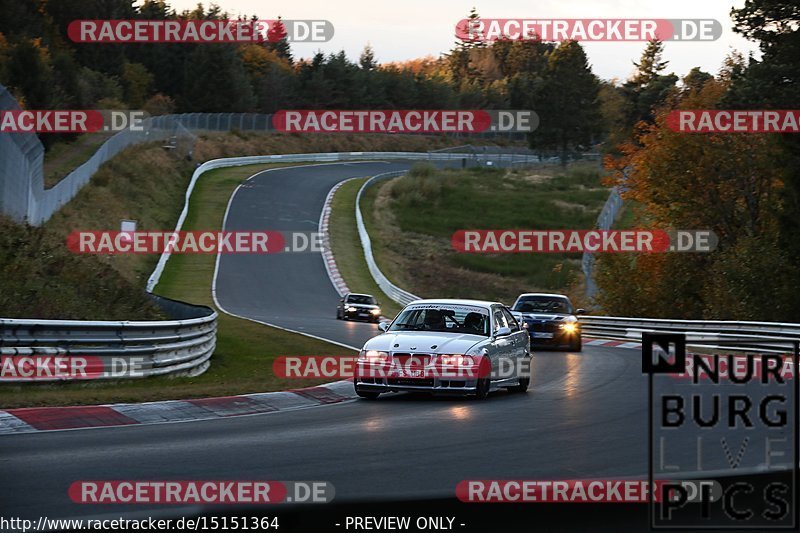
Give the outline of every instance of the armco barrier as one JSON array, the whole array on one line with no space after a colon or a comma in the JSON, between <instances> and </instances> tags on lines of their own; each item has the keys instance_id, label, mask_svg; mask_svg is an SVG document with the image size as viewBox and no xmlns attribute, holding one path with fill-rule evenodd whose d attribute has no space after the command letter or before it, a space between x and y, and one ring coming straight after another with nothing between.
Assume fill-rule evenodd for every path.
<instances>
[{"instance_id":1,"label":"armco barrier","mask_svg":"<svg viewBox=\"0 0 800 533\"><path fill-rule=\"evenodd\" d=\"M527 163L532 164L539 163L538 157L520 154L489 154L414 152L334 152L326 153L279 154L275 155L238 157L209 160L196 168L187 188L183 209L176 224L175 231L181 230L188 212L191 195L197 181L204 173L214 169L257 164L307 162L370 161L408 160L419 161L469 161L479 164L490 162L509 166ZM147 283L147 290L151 293L157 284L171 253L164 251Z\"/></svg>"},{"instance_id":2,"label":"armco barrier","mask_svg":"<svg viewBox=\"0 0 800 533\"><path fill-rule=\"evenodd\" d=\"M394 301L404 305L421 298L398 287L389 281L386 277L380 270L375 260L372 252L371 241L363 221L360 202L365 189L378 181L389 179L405 174L405 171L400 171L381 174L374 176L365 182L359 190L357 194L355 212L357 227L365 258L369 270L373 278L382 291Z\"/></svg>"},{"instance_id":3,"label":"armco barrier","mask_svg":"<svg viewBox=\"0 0 800 533\"><path fill-rule=\"evenodd\" d=\"M176 319L160 321L101 321L0 319L0 353L4 356L45 356L50 355L96 357L102 360L106 369L110 369L113 360L121 358L126 361L136 360L135 374L127 376L104 375L97 378L142 377L165 375L199 375L207 369L215 348L217 313L208 307L191 305L161 297L151 295L160 308ZM3 377L2 382L31 382L31 379ZM38 378L34 381L56 381L62 378Z\"/></svg>"},{"instance_id":4,"label":"armco barrier","mask_svg":"<svg viewBox=\"0 0 800 533\"><path fill-rule=\"evenodd\" d=\"M138 357L141 361L137 368L136 377L166 375L197 375L207 370L215 347L217 313L210 308L190 305L150 294L166 313L176 319L161 321L87 321L20 319L0 319L0 355L7 356L42 355L66 355L95 356L109 362L116 357ZM447 154L374 152L353 152L345 153L292 154L211 160L199 166L194 173L186 193L184 207L175 230L181 228L188 212L189 199L198 178L206 171L218 168L275 162L326 162L364 160L421 160L442 161L463 159L479 163L491 161L501 164L517 164L536 159L530 156L511 154ZM147 291L151 294L170 255L164 252L147 284ZM29 382L29 378L15 380ZM2 379L8 383L14 379Z\"/></svg>"},{"instance_id":5,"label":"armco barrier","mask_svg":"<svg viewBox=\"0 0 800 533\"><path fill-rule=\"evenodd\" d=\"M686 333L688 343L694 346L724 349L738 349L771 353L788 353L793 343L800 342L800 324L768 322L742 321L712 321L593 316L580 316L583 333L593 337L630 341L641 341L643 332L658 333Z\"/></svg>"}]
</instances>

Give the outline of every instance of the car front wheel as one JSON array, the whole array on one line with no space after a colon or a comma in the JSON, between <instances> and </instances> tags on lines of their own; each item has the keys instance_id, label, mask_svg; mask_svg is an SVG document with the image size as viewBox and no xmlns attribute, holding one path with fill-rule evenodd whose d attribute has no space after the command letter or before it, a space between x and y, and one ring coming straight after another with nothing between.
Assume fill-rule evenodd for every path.
<instances>
[{"instance_id":1,"label":"car front wheel","mask_svg":"<svg viewBox=\"0 0 800 533\"><path fill-rule=\"evenodd\" d=\"M477 382L475 394L475 398L478 400L483 400L487 398L489 393L490 383L490 378L480 378Z\"/></svg>"}]
</instances>

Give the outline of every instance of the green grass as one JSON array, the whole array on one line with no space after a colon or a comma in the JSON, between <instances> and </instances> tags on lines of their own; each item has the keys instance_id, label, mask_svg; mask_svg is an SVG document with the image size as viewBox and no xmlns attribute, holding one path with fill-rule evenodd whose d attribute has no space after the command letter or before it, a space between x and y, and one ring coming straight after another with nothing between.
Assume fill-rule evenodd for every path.
<instances>
[{"instance_id":1,"label":"green grass","mask_svg":"<svg viewBox=\"0 0 800 533\"><path fill-rule=\"evenodd\" d=\"M63 247L67 235L74 230L119 230L120 219L136 219L139 230L172 230L181 209L186 186L196 164L162 149L159 142L129 148L102 166L86 187L39 230L4 221L9 225L0 238L0 303L6 316L45 318L103 319L114 318L138 320L162 317L143 295L144 283L158 259L157 255L71 256ZM284 389L317 383L280 380L273 375L271 365L275 356L297 354L341 354L347 350L338 346L222 314L219 319L218 344L209 372L194 378L156 378L119 382L0 385L0 408L92 404L213 396ZM376 150L417 151L457 144L458 139L419 136L234 134L218 133L199 137L194 152L199 161L216 158L271 153ZM240 181L266 166L230 168L206 174L197 184L184 229L214 229L220 226L229 196ZM155 292L194 303L211 305L210 285L215 257L202 255L174 255L170 261ZM58 179L80 164L93 151L89 141L102 142L87 138L80 143L51 151L46 174ZM18 304L14 309L1 298L11 299ZM382 304L391 306L390 300L382 298Z\"/></svg>"},{"instance_id":2,"label":"green grass","mask_svg":"<svg viewBox=\"0 0 800 533\"><path fill-rule=\"evenodd\" d=\"M332 250L340 273L352 292L371 294L379 301L383 315L392 318L401 310L401 306L389 298L377 285L369 272L364 256L357 229L355 218L355 202L358 191L368 178L359 178L350 180L341 186L334 195L331 205L331 215L329 223Z\"/></svg>"},{"instance_id":3,"label":"green grass","mask_svg":"<svg viewBox=\"0 0 800 533\"><path fill-rule=\"evenodd\" d=\"M509 302L521 292L537 290L557 291L577 295L581 254L477 254L459 253L452 249L450 239L454 231L468 229L585 229L593 227L597 216L608 195L608 189L601 185L601 169L597 164L577 163L565 169L552 165L510 171L501 169L438 170L428 166L417 166L408 175L369 189L363 201L368 210L366 222L380 267L398 285L416 294L427 297L475 297Z\"/></svg>"},{"instance_id":4,"label":"green grass","mask_svg":"<svg viewBox=\"0 0 800 533\"><path fill-rule=\"evenodd\" d=\"M46 189L53 186L75 169L87 161L100 146L114 134L108 132L96 132L82 135L72 142L59 142L49 147L45 155L43 165L44 183Z\"/></svg>"},{"instance_id":5,"label":"green grass","mask_svg":"<svg viewBox=\"0 0 800 533\"><path fill-rule=\"evenodd\" d=\"M54 405L72 405L181 399L281 390L318 384L329 380L286 380L273 375L272 364L275 358L282 355L351 355L350 351L337 345L220 313L218 321L217 346L209 370L199 377L158 377L124 382L9 385L0 386L0 407L6 408ZM229 197L240 182L260 170L287 165L255 165L210 171L197 181L183 230L217 229L221 226ZM212 307L211 286L215 261L214 254L176 254L170 258L155 292L163 296Z\"/></svg>"}]
</instances>

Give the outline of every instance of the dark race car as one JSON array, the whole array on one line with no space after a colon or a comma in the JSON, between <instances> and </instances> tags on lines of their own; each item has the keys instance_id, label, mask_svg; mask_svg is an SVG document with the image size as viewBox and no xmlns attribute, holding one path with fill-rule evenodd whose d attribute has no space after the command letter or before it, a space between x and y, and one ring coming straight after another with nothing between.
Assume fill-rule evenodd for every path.
<instances>
[{"instance_id":1,"label":"dark race car","mask_svg":"<svg viewBox=\"0 0 800 533\"><path fill-rule=\"evenodd\" d=\"M582 343L580 323L576 316L586 312L582 309L575 309L567 296L557 294L535 293L527 293L519 296L512 307L512 313L517 319L529 332L532 346L565 347L571 351L581 351Z\"/></svg>"},{"instance_id":2,"label":"dark race car","mask_svg":"<svg viewBox=\"0 0 800 533\"><path fill-rule=\"evenodd\" d=\"M381 311L375 298L371 295L350 293L345 295L340 301L337 307L336 319L353 320L363 320L377 323L380 319Z\"/></svg>"}]
</instances>

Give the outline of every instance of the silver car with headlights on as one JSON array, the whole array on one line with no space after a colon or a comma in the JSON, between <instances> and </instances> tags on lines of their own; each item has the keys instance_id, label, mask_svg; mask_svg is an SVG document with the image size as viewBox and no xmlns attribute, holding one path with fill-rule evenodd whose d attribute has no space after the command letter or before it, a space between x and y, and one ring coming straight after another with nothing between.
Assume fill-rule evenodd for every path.
<instances>
[{"instance_id":1,"label":"silver car with headlights on","mask_svg":"<svg viewBox=\"0 0 800 533\"><path fill-rule=\"evenodd\" d=\"M471 300L442 299L438 300L417 300L407 305L392 322L381 322L379 327L383 333L369 340L360 352L356 365L354 382L356 394L362 398L373 399L386 392L406 391L442 394L471 395L483 400L492 391L502 388L524 393L530 385L530 338L528 332L522 328L506 306L501 303Z\"/></svg>"}]
</instances>

